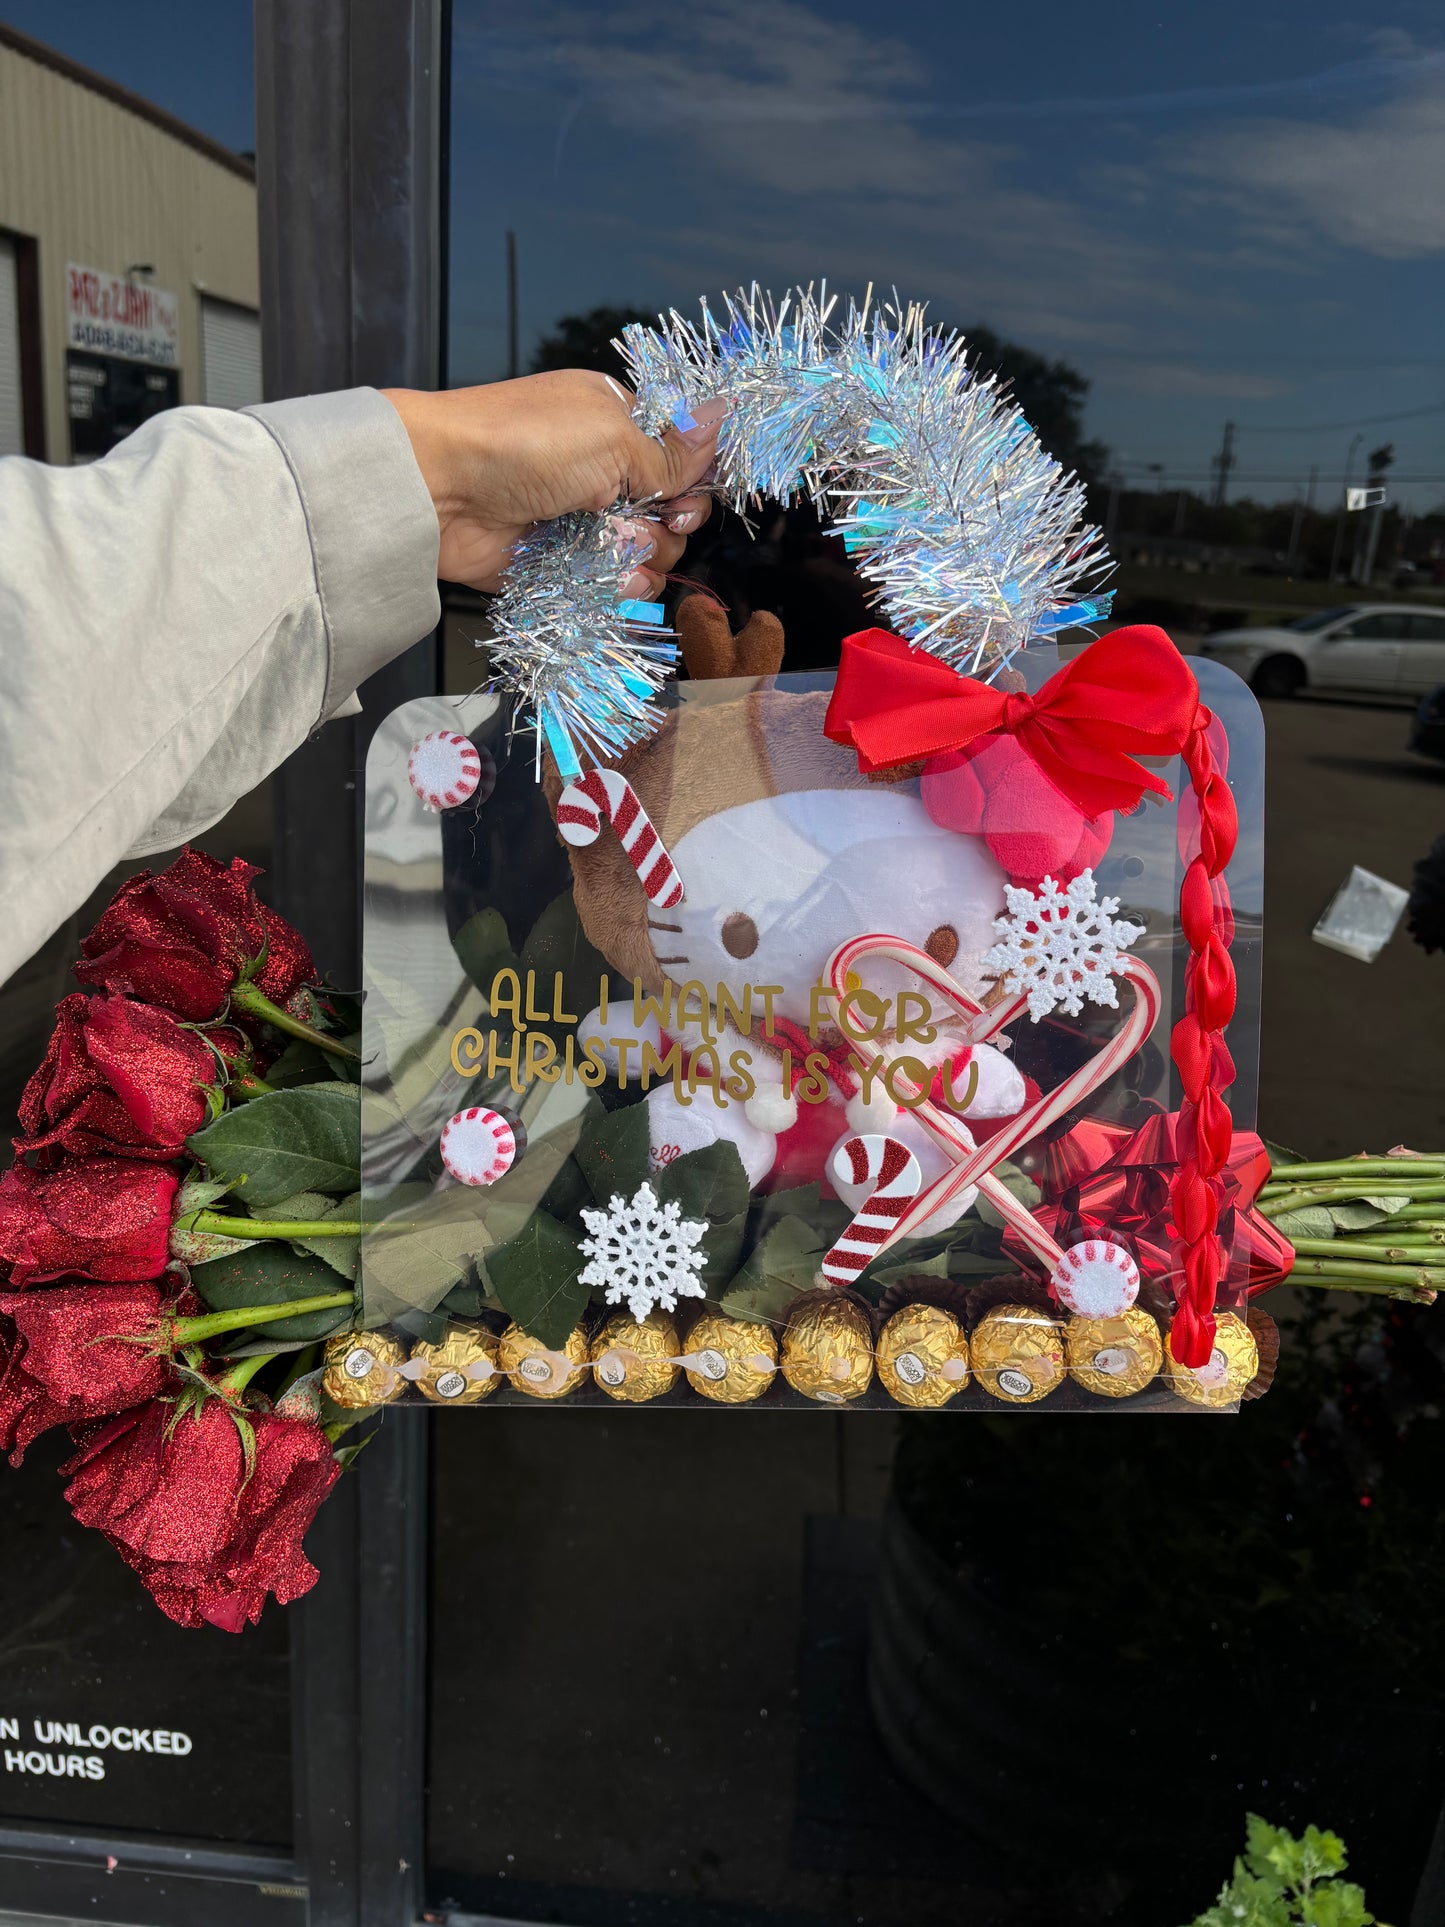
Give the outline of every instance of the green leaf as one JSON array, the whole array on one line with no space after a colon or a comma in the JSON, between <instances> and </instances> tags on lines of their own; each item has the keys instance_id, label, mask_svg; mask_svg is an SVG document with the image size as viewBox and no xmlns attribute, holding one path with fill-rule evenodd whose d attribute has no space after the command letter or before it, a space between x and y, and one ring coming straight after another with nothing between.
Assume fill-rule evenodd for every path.
<instances>
[{"instance_id":1,"label":"green leaf","mask_svg":"<svg viewBox=\"0 0 1445 1927\"><path fill-rule=\"evenodd\" d=\"M1331 1209L1321 1205L1303 1207L1281 1214L1272 1221L1286 1239L1328 1239L1334 1236L1337 1221Z\"/></svg>"},{"instance_id":2,"label":"green leaf","mask_svg":"<svg viewBox=\"0 0 1445 1927\"><path fill-rule=\"evenodd\" d=\"M276 1304L333 1293L339 1288L334 1271L316 1258L291 1251L286 1245L271 1241L257 1241L238 1253L218 1257L192 1272L192 1285L208 1310L231 1310L250 1306ZM318 1340L349 1324L354 1313L344 1306L328 1312L316 1312L247 1329L236 1338L248 1342L267 1337L296 1342Z\"/></svg>"},{"instance_id":3,"label":"green leaf","mask_svg":"<svg viewBox=\"0 0 1445 1927\"><path fill-rule=\"evenodd\" d=\"M1312 1213L1322 1211L1328 1216L1332 1227L1344 1231L1362 1230L1383 1223L1390 1214L1375 1205L1362 1200L1318 1207L1305 1207L1305 1211ZM1299 1234L1332 1236L1332 1232ZM1303 1213L1291 1213L1285 1214L1292 1218ZM1296 1235L1287 1231L1286 1236Z\"/></svg>"},{"instance_id":4,"label":"green leaf","mask_svg":"<svg viewBox=\"0 0 1445 1927\"><path fill-rule=\"evenodd\" d=\"M615 1193L629 1199L650 1175L649 1157L650 1141L648 1106L641 1102L616 1111L595 1115L584 1124L576 1149L576 1161L596 1203L605 1207Z\"/></svg>"},{"instance_id":5,"label":"green leaf","mask_svg":"<svg viewBox=\"0 0 1445 1927\"><path fill-rule=\"evenodd\" d=\"M685 1218L730 1218L747 1212L750 1200L750 1186L736 1146L725 1139L684 1154L663 1168L652 1181L654 1190L662 1203L677 1201Z\"/></svg>"},{"instance_id":6,"label":"green leaf","mask_svg":"<svg viewBox=\"0 0 1445 1927\"><path fill-rule=\"evenodd\" d=\"M562 1008L579 1021L598 1004L601 986L610 972L605 958L591 945L583 931L570 887L553 899L541 913L524 942L519 968L525 994L527 972L535 972L537 1007L551 1009L556 973L562 975Z\"/></svg>"},{"instance_id":7,"label":"green leaf","mask_svg":"<svg viewBox=\"0 0 1445 1927\"><path fill-rule=\"evenodd\" d=\"M1268 1140L1264 1140L1265 1147L1275 1168L1283 1168L1289 1165L1306 1162L1304 1155Z\"/></svg>"},{"instance_id":8,"label":"green leaf","mask_svg":"<svg viewBox=\"0 0 1445 1927\"><path fill-rule=\"evenodd\" d=\"M908 1276L948 1277L950 1269L950 1253L948 1247L923 1257L912 1256L906 1245L901 1248L895 1247L886 1253L882 1264L868 1267L865 1273L866 1283L881 1286Z\"/></svg>"},{"instance_id":9,"label":"green leaf","mask_svg":"<svg viewBox=\"0 0 1445 1927\"><path fill-rule=\"evenodd\" d=\"M738 1268L746 1241L747 1213L739 1212L725 1218L711 1220L704 1242L705 1262L697 1275L709 1296L732 1279Z\"/></svg>"},{"instance_id":10,"label":"green leaf","mask_svg":"<svg viewBox=\"0 0 1445 1927\"><path fill-rule=\"evenodd\" d=\"M173 1214L177 1218L210 1206L230 1189L229 1182L208 1178L195 1174L182 1181L177 1194Z\"/></svg>"},{"instance_id":11,"label":"green leaf","mask_svg":"<svg viewBox=\"0 0 1445 1927\"><path fill-rule=\"evenodd\" d=\"M517 1237L487 1254L487 1271L492 1288L508 1314L531 1336L550 1348L560 1347L577 1324L590 1293L579 1277L585 1261L573 1236L550 1215L537 1210Z\"/></svg>"},{"instance_id":12,"label":"green leaf","mask_svg":"<svg viewBox=\"0 0 1445 1927\"><path fill-rule=\"evenodd\" d=\"M787 1216L799 1218L812 1228L822 1249L829 1249L851 1220L852 1214L839 1199L822 1199L820 1186L816 1183L767 1193L753 1200L752 1209L755 1241L760 1242L770 1226Z\"/></svg>"},{"instance_id":13,"label":"green leaf","mask_svg":"<svg viewBox=\"0 0 1445 1927\"><path fill-rule=\"evenodd\" d=\"M583 1205L596 1202L580 1165L575 1157L568 1157L562 1164L552 1182L540 1200L540 1207L559 1220L564 1222L573 1218Z\"/></svg>"},{"instance_id":14,"label":"green leaf","mask_svg":"<svg viewBox=\"0 0 1445 1927\"><path fill-rule=\"evenodd\" d=\"M1370 1927L1376 1917L1366 1909L1364 1891L1352 1882L1329 1880L1328 1884L1316 1886L1301 1899L1299 1916L1303 1927Z\"/></svg>"},{"instance_id":15,"label":"green leaf","mask_svg":"<svg viewBox=\"0 0 1445 1927\"><path fill-rule=\"evenodd\" d=\"M304 1190L351 1192L359 1182L359 1111L357 1087L332 1083L266 1094L223 1116L186 1141L193 1155L209 1167L212 1177L244 1186L243 1201L256 1214L279 1199Z\"/></svg>"},{"instance_id":16,"label":"green leaf","mask_svg":"<svg viewBox=\"0 0 1445 1927\"><path fill-rule=\"evenodd\" d=\"M1003 1161L994 1167L992 1175L1030 1210L1038 1205L1042 1195L1039 1187L1011 1162ZM1001 1229L1005 1223L1003 1216L984 1194L980 1194L974 1208L985 1223Z\"/></svg>"},{"instance_id":17,"label":"green leaf","mask_svg":"<svg viewBox=\"0 0 1445 1927\"><path fill-rule=\"evenodd\" d=\"M773 1223L719 1300L722 1310L730 1316L758 1323L775 1324L783 1322L794 1297L813 1288L818 1267L826 1247L820 1244L813 1226L801 1217L784 1216Z\"/></svg>"},{"instance_id":18,"label":"green leaf","mask_svg":"<svg viewBox=\"0 0 1445 1927\"><path fill-rule=\"evenodd\" d=\"M476 1285L460 1284L447 1293L439 1308L450 1316L460 1318L471 1318L479 1314L482 1308L482 1293Z\"/></svg>"},{"instance_id":19,"label":"green leaf","mask_svg":"<svg viewBox=\"0 0 1445 1927\"><path fill-rule=\"evenodd\" d=\"M338 1200L317 1192L306 1191L278 1201L268 1209L268 1215L280 1222L333 1217L354 1221L359 1220L362 1194L358 1191ZM355 1282L360 1237L321 1237L315 1239L297 1238L290 1241L295 1246L321 1258L348 1282Z\"/></svg>"},{"instance_id":20,"label":"green leaf","mask_svg":"<svg viewBox=\"0 0 1445 1927\"><path fill-rule=\"evenodd\" d=\"M452 938L453 948L462 967L471 982L484 996L488 996L497 970L518 967L518 959L513 951L505 920L496 908L487 907L467 919Z\"/></svg>"}]
</instances>

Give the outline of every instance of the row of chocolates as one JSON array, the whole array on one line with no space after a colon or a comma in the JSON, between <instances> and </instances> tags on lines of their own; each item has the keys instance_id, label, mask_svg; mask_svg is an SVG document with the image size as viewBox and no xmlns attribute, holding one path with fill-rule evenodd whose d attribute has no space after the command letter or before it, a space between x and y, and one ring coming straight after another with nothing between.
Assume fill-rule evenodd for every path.
<instances>
[{"instance_id":1,"label":"row of chocolates","mask_svg":"<svg viewBox=\"0 0 1445 1927\"><path fill-rule=\"evenodd\" d=\"M763 1395L779 1371L790 1388L813 1401L843 1405L865 1394L875 1376L897 1403L914 1408L941 1408L974 1380L985 1392L1006 1403L1029 1404L1044 1399L1070 1377L1093 1395L1118 1399L1139 1393L1163 1372L1172 1391L1194 1405L1221 1409L1236 1405L1260 1366L1254 1335L1240 1313L1220 1312L1211 1359L1196 1370L1175 1363L1153 1316L1134 1306L1115 1316L1058 1320L1033 1305L1001 1304L986 1312L970 1334L953 1311L925 1302L907 1304L890 1315L875 1340L864 1310L848 1298L820 1293L800 1302L779 1340L770 1327L707 1311L692 1324L682 1349L671 1317L656 1310L640 1321L623 1311L610 1316L590 1340L580 1325L554 1350L512 1324L499 1337L480 1323L454 1323L439 1343L404 1342L387 1332L343 1333L328 1341L323 1387L334 1404L353 1409L387 1403L413 1387L436 1403L462 1405L480 1402L505 1380L519 1391L542 1400L566 1397L590 1374L609 1396L628 1403L647 1402L673 1391L683 1373L694 1391L719 1404L746 1404Z\"/></svg>"}]
</instances>

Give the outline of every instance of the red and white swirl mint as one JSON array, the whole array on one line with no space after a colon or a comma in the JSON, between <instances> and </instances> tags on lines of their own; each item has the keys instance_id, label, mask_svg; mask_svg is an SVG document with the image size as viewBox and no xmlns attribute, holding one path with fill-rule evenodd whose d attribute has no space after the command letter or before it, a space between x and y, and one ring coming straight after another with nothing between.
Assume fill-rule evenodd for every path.
<instances>
[{"instance_id":1,"label":"red and white swirl mint","mask_svg":"<svg viewBox=\"0 0 1445 1927\"><path fill-rule=\"evenodd\" d=\"M484 802L496 784L496 766L491 754L456 732L438 730L414 742L408 757L408 781L426 810L434 812L457 806L479 794Z\"/></svg>"},{"instance_id":2,"label":"red and white swirl mint","mask_svg":"<svg viewBox=\"0 0 1445 1927\"><path fill-rule=\"evenodd\" d=\"M1051 1284L1058 1299L1070 1312L1089 1318L1119 1316L1135 1302L1141 1284L1138 1268L1129 1252L1112 1242L1092 1240L1077 1244L1065 1251L1052 1275Z\"/></svg>"},{"instance_id":3,"label":"red and white swirl mint","mask_svg":"<svg viewBox=\"0 0 1445 1927\"><path fill-rule=\"evenodd\" d=\"M496 1111L483 1107L472 1107L455 1113L442 1128L440 1150L445 1169L459 1182L474 1186L489 1186L505 1175L525 1150L525 1134L520 1126Z\"/></svg>"}]
</instances>

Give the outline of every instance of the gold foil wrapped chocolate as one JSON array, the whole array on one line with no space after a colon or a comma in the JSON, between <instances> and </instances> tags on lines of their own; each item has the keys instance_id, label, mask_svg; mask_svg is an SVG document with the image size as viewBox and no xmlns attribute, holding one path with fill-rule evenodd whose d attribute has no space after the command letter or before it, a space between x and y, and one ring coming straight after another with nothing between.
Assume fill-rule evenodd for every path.
<instances>
[{"instance_id":1,"label":"gold foil wrapped chocolate","mask_svg":"<svg viewBox=\"0 0 1445 1927\"><path fill-rule=\"evenodd\" d=\"M1202 1367L1191 1368L1180 1365L1166 1351L1165 1364L1170 1388L1191 1403L1218 1410L1236 1405L1258 1370L1259 1359L1256 1341L1243 1315L1223 1310L1216 1314L1216 1330L1210 1358Z\"/></svg>"},{"instance_id":2,"label":"gold foil wrapped chocolate","mask_svg":"<svg viewBox=\"0 0 1445 1927\"><path fill-rule=\"evenodd\" d=\"M784 1334L781 1363L784 1376L791 1388L811 1399L830 1404L844 1404L864 1394L871 1381L874 1361L871 1330L863 1312L848 1298L819 1296L800 1305L793 1315Z\"/></svg>"},{"instance_id":3,"label":"gold foil wrapped chocolate","mask_svg":"<svg viewBox=\"0 0 1445 1927\"><path fill-rule=\"evenodd\" d=\"M876 1362L879 1379L891 1397L903 1405L919 1408L936 1408L946 1403L967 1385L969 1352L968 1340L956 1316L940 1307L919 1303L901 1307L886 1321L877 1343Z\"/></svg>"},{"instance_id":4,"label":"gold foil wrapped chocolate","mask_svg":"<svg viewBox=\"0 0 1445 1927\"><path fill-rule=\"evenodd\" d=\"M412 1363L426 1366L424 1374L412 1380L425 1397L441 1404L473 1405L494 1391L501 1380L498 1342L492 1333L478 1324L464 1323L451 1326L440 1344L416 1343L412 1351Z\"/></svg>"},{"instance_id":5,"label":"gold foil wrapped chocolate","mask_svg":"<svg viewBox=\"0 0 1445 1927\"><path fill-rule=\"evenodd\" d=\"M1005 1402L1019 1404L1037 1402L1053 1391L1065 1378L1064 1346L1053 1318L1040 1308L1006 1303L990 1310L977 1326L970 1341L971 1360L978 1383L992 1395Z\"/></svg>"},{"instance_id":6,"label":"gold foil wrapped chocolate","mask_svg":"<svg viewBox=\"0 0 1445 1927\"><path fill-rule=\"evenodd\" d=\"M345 1332L326 1340L322 1388L332 1403L345 1409L360 1409L385 1403L399 1397L406 1389L407 1381L399 1376L399 1368L407 1359L403 1346L388 1334L377 1332Z\"/></svg>"},{"instance_id":7,"label":"gold foil wrapped chocolate","mask_svg":"<svg viewBox=\"0 0 1445 1927\"><path fill-rule=\"evenodd\" d=\"M744 1404L761 1396L774 1381L779 1351L774 1333L768 1326L707 1312L691 1327L683 1353L688 1380L693 1389L717 1403Z\"/></svg>"},{"instance_id":8,"label":"gold foil wrapped chocolate","mask_svg":"<svg viewBox=\"0 0 1445 1927\"><path fill-rule=\"evenodd\" d=\"M1163 1361L1163 1342L1155 1319L1135 1305L1116 1315L1096 1318L1075 1317L1066 1325L1064 1339L1070 1373L1086 1390L1100 1396L1118 1398L1130 1396L1146 1387L1158 1373Z\"/></svg>"},{"instance_id":9,"label":"gold foil wrapped chocolate","mask_svg":"<svg viewBox=\"0 0 1445 1927\"><path fill-rule=\"evenodd\" d=\"M645 1402L669 1392L676 1383L681 1368L674 1362L680 1347L673 1319L655 1310L640 1322L624 1311L611 1316L591 1344L591 1356L595 1381L612 1397L624 1402Z\"/></svg>"},{"instance_id":10,"label":"gold foil wrapped chocolate","mask_svg":"<svg viewBox=\"0 0 1445 1927\"><path fill-rule=\"evenodd\" d=\"M503 1371L516 1389L538 1398L551 1399L566 1396L581 1381L588 1356L586 1339L580 1327L570 1332L561 1351L548 1348L513 1322L503 1333L499 1345L499 1361Z\"/></svg>"}]
</instances>

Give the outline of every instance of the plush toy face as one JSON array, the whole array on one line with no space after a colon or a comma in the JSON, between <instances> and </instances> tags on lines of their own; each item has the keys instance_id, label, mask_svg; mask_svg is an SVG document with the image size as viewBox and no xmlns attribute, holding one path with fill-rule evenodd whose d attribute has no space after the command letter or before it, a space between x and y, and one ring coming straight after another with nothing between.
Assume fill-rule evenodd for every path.
<instances>
[{"instance_id":1,"label":"plush toy face","mask_svg":"<svg viewBox=\"0 0 1445 1927\"><path fill-rule=\"evenodd\" d=\"M924 948L976 997L988 988L978 965L994 939L993 920L1004 908L1004 874L980 838L959 835L932 822L919 797L900 785L866 789L794 791L721 810L689 830L671 850L686 891L680 905L649 917L655 960L671 982L723 983L740 998L746 986L782 985L774 1010L802 1027L810 1024L810 993L838 945L865 932L881 932ZM918 983L905 969L881 961L866 966L860 981L867 990L890 997Z\"/></svg>"}]
</instances>

